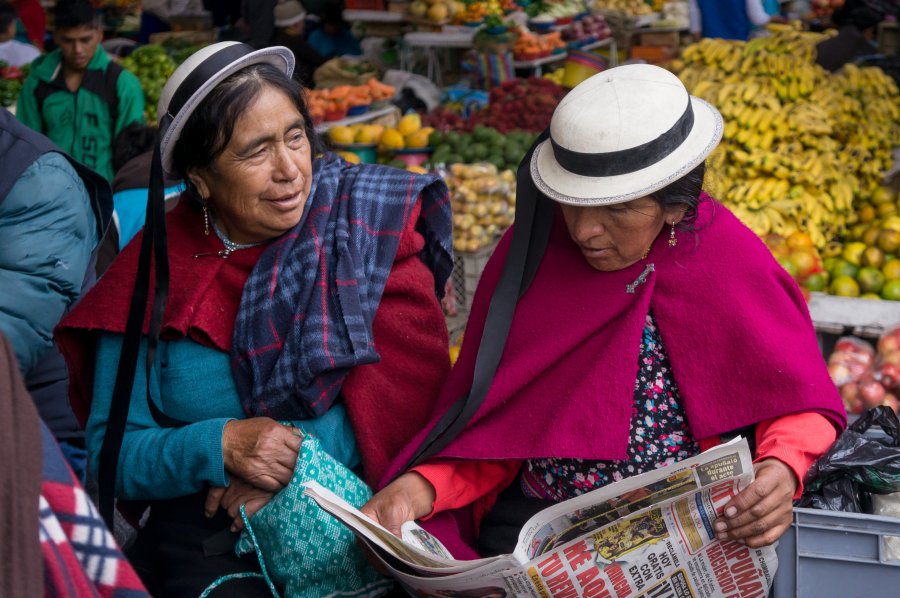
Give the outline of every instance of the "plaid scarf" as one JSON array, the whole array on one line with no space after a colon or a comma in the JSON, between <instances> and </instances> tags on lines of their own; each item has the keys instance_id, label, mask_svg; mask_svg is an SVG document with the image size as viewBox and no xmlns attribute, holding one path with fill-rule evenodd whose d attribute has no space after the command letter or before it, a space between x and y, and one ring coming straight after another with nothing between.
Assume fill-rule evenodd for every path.
<instances>
[{"instance_id":1,"label":"plaid scarf","mask_svg":"<svg viewBox=\"0 0 900 598\"><path fill-rule=\"evenodd\" d=\"M232 371L244 409L248 415L288 419L319 417L331 407L347 374L355 366L379 361L373 338L373 321L404 229L417 199L421 197L421 221L418 226L426 241L421 258L435 275L436 293L440 296L452 268L451 221L448 189L437 175L419 175L380 165L352 166L331 154L315 161L312 188L300 223L265 249L245 285L233 332Z\"/></svg>"},{"instance_id":2,"label":"plaid scarf","mask_svg":"<svg viewBox=\"0 0 900 598\"><path fill-rule=\"evenodd\" d=\"M138 576L125 558L85 492L73 475L48 429L42 422L43 459L43 481L39 504L39 533L44 563L45 595L63 598L150 598Z\"/></svg>"}]
</instances>

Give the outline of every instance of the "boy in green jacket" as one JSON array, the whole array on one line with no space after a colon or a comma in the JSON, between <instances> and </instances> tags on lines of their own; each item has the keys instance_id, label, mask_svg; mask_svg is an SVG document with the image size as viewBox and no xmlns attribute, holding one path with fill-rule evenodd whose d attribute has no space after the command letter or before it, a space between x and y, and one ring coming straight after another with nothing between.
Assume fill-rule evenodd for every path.
<instances>
[{"instance_id":1,"label":"boy in green jacket","mask_svg":"<svg viewBox=\"0 0 900 598\"><path fill-rule=\"evenodd\" d=\"M111 60L99 43L102 38L102 32L89 0L61 0L56 5L54 38L59 49L35 60L18 98L16 116L22 123L47 136L72 157L95 170L111 181L114 174L112 166L112 144L119 132L130 124L144 120L144 102L142 89L136 77Z\"/></svg>"}]
</instances>

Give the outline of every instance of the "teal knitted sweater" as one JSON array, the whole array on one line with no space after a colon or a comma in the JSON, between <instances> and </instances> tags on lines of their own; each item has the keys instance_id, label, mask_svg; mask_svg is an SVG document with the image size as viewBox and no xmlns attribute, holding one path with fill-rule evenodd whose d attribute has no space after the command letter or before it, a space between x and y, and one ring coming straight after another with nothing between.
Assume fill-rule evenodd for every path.
<instances>
[{"instance_id":1,"label":"teal knitted sweater","mask_svg":"<svg viewBox=\"0 0 900 598\"><path fill-rule=\"evenodd\" d=\"M227 421L245 418L230 371L229 357L226 353L201 345L190 339L172 341L160 341L150 383L150 393L156 405L170 417L193 423L180 428L161 428L155 423L144 395L146 342L141 348L127 424L119 461L116 492L121 499L156 500L180 497L204 490L210 486L228 486L228 476L224 467L222 451L222 432ZM86 430L86 440L92 470L96 475L123 335L107 333L100 337L97 345L93 402ZM351 469L360 463L360 457L345 408L339 403L318 419L292 422L305 433L316 436L324 450Z\"/></svg>"}]
</instances>

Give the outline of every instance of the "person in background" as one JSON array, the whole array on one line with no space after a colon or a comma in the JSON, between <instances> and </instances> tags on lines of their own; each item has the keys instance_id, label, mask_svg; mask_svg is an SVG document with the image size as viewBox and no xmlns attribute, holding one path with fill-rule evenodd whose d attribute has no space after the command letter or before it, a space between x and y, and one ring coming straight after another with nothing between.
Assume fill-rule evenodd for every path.
<instances>
[{"instance_id":1,"label":"person in background","mask_svg":"<svg viewBox=\"0 0 900 598\"><path fill-rule=\"evenodd\" d=\"M116 139L113 148L113 165L116 174L112 184L113 196L113 220L99 250L96 269L98 277L103 274L118 254L144 225L148 193L148 183L151 173L152 152L157 130L140 123L133 123L125 128ZM165 195L167 209L173 208L177 203L178 194L184 189L180 180L164 177Z\"/></svg>"},{"instance_id":2,"label":"person in background","mask_svg":"<svg viewBox=\"0 0 900 598\"><path fill-rule=\"evenodd\" d=\"M736 434L754 438L755 481L733 498L710 527L718 538L757 547L773 544L793 523L792 499L799 497L805 472L829 447L846 424L846 412L822 357L804 297L761 241L724 206L702 192L705 159L721 141L724 120L712 105L690 95L676 76L660 67L640 64L611 68L573 88L557 108L548 128L521 162L517 188L517 223L501 240L480 278L460 355L443 389L433 423L465 396L477 407L454 435L441 426L426 426L389 469L387 486L360 510L394 532L406 521L456 511L477 525L479 552L483 557L512 552L523 523L544 508L638 474L670 466ZM471 553L450 535L444 544L459 558ZM482 369L484 355L500 355L496 371Z\"/></svg>"},{"instance_id":3,"label":"person in background","mask_svg":"<svg viewBox=\"0 0 900 598\"><path fill-rule=\"evenodd\" d=\"M25 125L45 135L75 159L100 173L110 182L113 178L112 145L115 138L127 125L144 120L144 96L138 78L112 61L100 45L102 30L89 0L60 0L55 7L55 39L58 49L35 60L18 98L16 116Z\"/></svg>"},{"instance_id":4,"label":"person in background","mask_svg":"<svg viewBox=\"0 0 900 598\"><path fill-rule=\"evenodd\" d=\"M0 61L4 62L11 66L18 67L29 64L40 55L40 50L33 45L21 42L15 39L16 31L17 12L13 4L6 2L0 2Z\"/></svg>"},{"instance_id":5,"label":"person in background","mask_svg":"<svg viewBox=\"0 0 900 598\"><path fill-rule=\"evenodd\" d=\"M288 48L293 52L297 62L295 68L293 78L309 89L314 86L313 73L324 61L317 51L306 41L304 34L306 13L301 4L296 0L286 0L278 4L275 8L275 23L277 30L273 45L284 46Z\"/></svg>"},{"instance_id":6,"label":"person in background","mask_svg":"<svg viewBox=\"0 0 900 598\"><path fill-rule=\"evenodd\" d=\"M64 361L52 341L54 327L93 282L93 254L110 220L112 204L108 183L96 173L72 160L43 136L19 123L7 109L0 109L0 162L3 166L0 187L0 290L0 329L10 341L39 412L56 437L78 476L83 477L85 466L84 433L73 414L67 398L67 374Z\"/></svg>"},{"instance_id":7,"label":"person in background","mask_svg":"<svg viewBox=\"0 0 900 598\"><path fill-rule=\"evenodd\" d=\"M46 32L46 14L39 0L13 0L13 3L18 13L19 20L25 33L24 38L18 41L31 43L43 51Z\"/></svg>"},{"instance_id":8,"label":"person in background","mask_svg":"<svg viewBox=\"0 0 900 598\"><path fill-rule=\"evenodd\" d=\"M763 0L689 0L690 32L697 38L702 37L730 39L735 40L748 40L754 27L760 27L766 24L772 19L763 6Z\"/></svg>"},{"instance_id":9,"label":"person in background","mask_svg":"<svg viewBox=\"0 0 900 598\"><path fill-rule=\"evenodd\" d=\"M272 45L272 41L275 34L275 21L274 12L278 0L241 0L241 18L238 22L238 27L244 35L246 43L258 49Z\"/></svg>"},{"instance_id":10,"label":"person in background","mask_svg":"<svg viewBox=\"0 0 900 598\"><path fill-rule=\"evenodd\" d=\"M874 42L877 25L887 16L872 3L862 0L847 0L844 5L836 10L832 16L832 21L838 29L838 34L817 44L816 49L816 62L825 69L834 72L845 64L866 56L876 55L878 51ZM900 11L900 7L895 6L895 17Z\"/></svg>"},{"instance_id":11,"label":"person in background","mask_svg":"<svg viewBox=\"0 0 900 598\"><path fill-rule=\"evenodd\" d=\"M326 60L339 56L352 55L360 55L362 51L359 42L353 35L342 16L342 8L340 4L329 4L322 12L320 26L311 32L308 39L310 45Z\"/></svg>"},{"instance_id":12,"label":"person in background","mask_svg":"<svg viewBox=\"0 0 900 598\"><path fill-rule=\"evenodd\" d=\"M138 39L139 43L144 44L149 43L149 39L152 34L171 30L170 20L172 16L187 15L195 15L204 11L204 4L202 0L142 0L141 5L141 17Z\"/></svg>"}]
</instances>

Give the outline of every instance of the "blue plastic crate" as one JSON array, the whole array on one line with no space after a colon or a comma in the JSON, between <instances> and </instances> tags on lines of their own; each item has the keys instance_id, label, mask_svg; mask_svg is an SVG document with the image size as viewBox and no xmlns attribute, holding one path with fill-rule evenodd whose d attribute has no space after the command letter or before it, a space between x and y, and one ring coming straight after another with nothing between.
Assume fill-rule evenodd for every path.
<instances>
[{"instance_id":1,"label":"blue plastic crate","mask_svg":"<svg viewBox=\"0 0 900 598\"><path fill-rule=\"evenodd\" d=\"M771 598L886 598L900 595L900 560L886 560L884 536L900 536L900 518L795 508L793 524L780 541L777 550L779 560Z\"/></svg>"}]
</instances>

